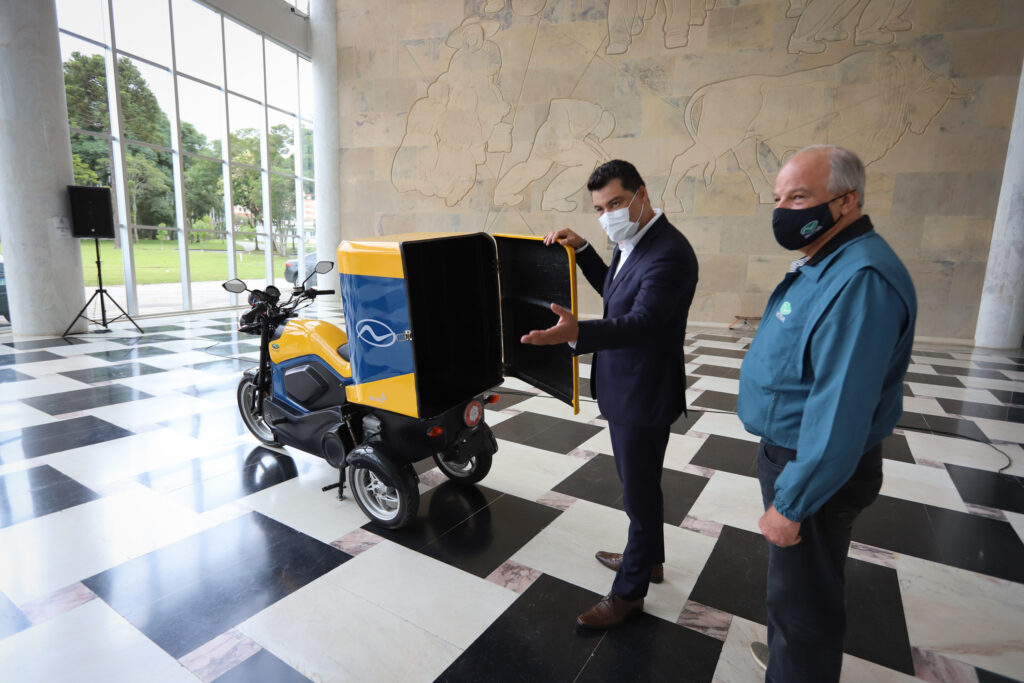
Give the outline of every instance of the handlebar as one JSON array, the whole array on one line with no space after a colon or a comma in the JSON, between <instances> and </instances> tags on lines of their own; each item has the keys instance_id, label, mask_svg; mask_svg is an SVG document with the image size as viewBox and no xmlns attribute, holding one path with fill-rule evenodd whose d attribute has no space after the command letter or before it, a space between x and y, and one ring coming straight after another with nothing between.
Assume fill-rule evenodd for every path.
<instances>
[{"instance_id":1,"label":"handlebar","mask_svg":"<svg viewBox=\"0 0 1024 683\"><path fill-rule=\"evenodd\" d=\"M313 288L296 287L288 301L279 304L278 299L260 290L251 290L249 298L251 309L242 314L239 321L239 331L254 334L259 334L264 324L276 325L290 317L293 317L298 306L305 301L312 301L318 295L334 294L336 290L317 290Z\"/></svg>"},{"instance_id":2,"label":"handlebar","mask_svg":"<svg viewBox=\"0 0 1024 683\"><path fill-rule=\"evenodd\" d=\"M313 296L322 295L331 295L335 294L335 290L317 290L312 288L308 288L308 290Z\"/></svg>"}]
</instances>

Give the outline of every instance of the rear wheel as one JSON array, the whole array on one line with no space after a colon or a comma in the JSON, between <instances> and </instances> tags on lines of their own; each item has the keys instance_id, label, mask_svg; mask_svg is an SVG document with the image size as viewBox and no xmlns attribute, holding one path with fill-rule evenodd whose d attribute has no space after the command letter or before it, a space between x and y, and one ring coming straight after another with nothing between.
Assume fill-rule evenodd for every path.
<instances>
[{"instance_id":1,"label":"rear wheel","mask_svg":"<svg viewBox=\"0 0 1024 683\"><path fill-rule=\"evenodd\" d=\"M419 491L414 476L407 470L401 470L396 473L396 481L392 483L387 482L370 469L359 465L349 465L346 470L346 482L362 511L375 522L386 528L395 529L405 526L416 513L419 505Z\"/></svg>"},{"instance_id":2,"label":"rear wheel","mask_svg":"<svg viewBox=\"0 0 1024 683\"><path fill-rule=\"evenodd\" d=\"M236 394L238 406L243 421L250 432L260 441L269 446L281 446L261 414L258 413L257 406L259 390L253 380L248 377L243 377L240 382Z\"/></svg>"},{"instance_id":3,"label":"rear wheel","mask_svg":"<svg viewBox=\"0 0 1024 683\"><path fill-rule=\"evenodd\" d=\"M492 454L484 452L470 458L464 463L457 463L444 460L440 454L435 454L434 459L439 469L450 479L459 483L472 484L479 482L488 474L492 464Z\"/></svg>"}]
</instances>

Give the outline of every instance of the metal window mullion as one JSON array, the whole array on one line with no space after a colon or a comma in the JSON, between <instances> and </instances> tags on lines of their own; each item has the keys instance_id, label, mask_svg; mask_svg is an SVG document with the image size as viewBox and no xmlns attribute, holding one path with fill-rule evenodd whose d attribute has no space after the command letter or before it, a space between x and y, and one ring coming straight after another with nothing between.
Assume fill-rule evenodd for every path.
<instances>
[{"instance_id":1,"label":"metal window mullion","mask_svg":"<svg viewBox=\"0 0 1024 683\"><path fill-rule=\"evenodd\" d=\"M172 1L167 0L171 48L171 72L173 103L171 110L171 147L173 180L175 196L176 225L178 229L179 261L183 310L192 311L192 301L187 229L185 219L186 204L183 173L182 144L180 126L180 108L176 68L175 40Z\"/></svg>"},{"instance_id":2,"label":"metal window mullion","mask_svg":"<svg viewBox=\"0 0 1024 683\"><path fill-rule=\"evenodd\" d=\"M260 141L261 153L261 182L263 202L263 220L265 232L265 273L267 285L273 283L273 255L274 247L272 225L272 209L271 202L269 144L269 118L267 106L266 50L263 42L264 38L261 42L261 65L264 84L263 89L263 103L261 104L263 112L264 126Z\"/></svg>"},{"instance_id":3,"label":"metal window mullion","mask_svg":"<svg viewBox=\"0 0 1024 683\"><path fill-rule=\"evenodd\" d=\"M69 126L70 132L75 134L86 135L102 138L111 143L113 139L110 133L100 132L77 128L73 126Z\"/></svg>"},{"instance_id":4,"label":"metal window mullion","mask_svg":"<svg viewBox=\"0 0 1024 683\"><path fill-rule=\"evenodd\" d=\"M227 59L226 34L224 26L225 19L223 13L217 13L220 19L222 54L222 67L224 84L221 88L224 100L224 113L221 152L222 162L222 174L223 196L225 215L226 239L229 279L237 279L236 255L234 235L233 196L231 180L229 100L227 85ZM230 302L232 306L238 305L238 297L237 293L230 293Z\"/></svg>"},{"instance_id":5,"label":"metal window mullion","mask_svg":"<svg viewBox=\"0 0 1024 683\"><path fill-rule=\"evenodd\" d=\"M116 38L113 17L113 9L109 0L105 0L107 9L108 33L110 40L109 50L105 51L108 105L111 141L117 143L117 152L111 155L116 187L116 200L118 211L118 227L121 238L122 259L126 292L126 306L130 315L138 315L138 297L134 257L134 246L130 230L130 220L128 208L127 160L126 143L122 133L124 123L119 101L120 81L117 64Z\"/></svg>"},{"instance_id":6,"label":"metal window mullion","mask_svg":"<svg viewBox=\"0 0 1024 683\"><path fill-rule=\"evenodd\" d=\"M143 141L136 140L128 138L125 138L125 144L149 148L155 151L173 153L173 146L167 146L159 145Z\"/></svg>"},{"instance_id":7,"label":"metal window mullion","mask_svg":"<svg viewBox=\"0 0 1024 683\"><path fill-rule=\"evenodd\" d=\"M307 275L305 263L306 263L305 245L306 233L304 215L304 203L302 173L303 156L301 114L300 69L300 63L297 54L295 60L296 108L294 143L296 151L294 155L295 187L295 198L296 226L299 240L297 282L303 282ZM314 287L318 284L314 278Z\"/></svg>"}]
</instances>

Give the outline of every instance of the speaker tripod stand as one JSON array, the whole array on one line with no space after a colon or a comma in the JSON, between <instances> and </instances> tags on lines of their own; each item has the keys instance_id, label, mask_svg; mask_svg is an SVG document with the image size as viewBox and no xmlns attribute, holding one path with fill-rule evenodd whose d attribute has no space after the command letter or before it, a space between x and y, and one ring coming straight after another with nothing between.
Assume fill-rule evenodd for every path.
<instances>
[{"instance_id":1,"label":"speaker tripod stand","mask_svg":"<svg viewBox=\"0 0 1024 683\"><path fill-rule=\"evenodd\" d=\"M110 333L109 324L123 318L127 319L140 333L145 333L134 320L116 301L103 286L102 277L100 252L98 242L98 238L94 238L98 281L98 288L92 295L67 328L62 336L68 336L71 329L80 318L97 325L101 325L103 329L93 331L97 333ZM101 320L97 321L83 314L98 296L99 297ZM122 313L108 321L107 318L105 300L107 299Z\"/></svg>"}]
</instances>

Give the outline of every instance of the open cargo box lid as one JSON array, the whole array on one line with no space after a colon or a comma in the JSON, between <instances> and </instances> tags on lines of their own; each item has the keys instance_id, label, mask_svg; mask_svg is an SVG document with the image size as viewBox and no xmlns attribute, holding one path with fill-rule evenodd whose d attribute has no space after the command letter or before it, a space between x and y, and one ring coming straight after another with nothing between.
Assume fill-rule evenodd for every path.
<instances>
[{"instance_id":1,"label":"open cargo box lid","mask_svg":"<svg viewBox=\"0 0 1024 683\"><path fill-rule=\"evenodd\" d=\"M421 417L433 416L501 383L504 376L517 377L579 410L577 360L568 345L532 346L520 343L521 336L532 330L549 328L558 318L549 308L552 302L577 312L575 252L565 247L546 247L540 238L523 236L476 234L394 236L400 246L412 337L418 412Z\"/></svg>"}]
</instances>

